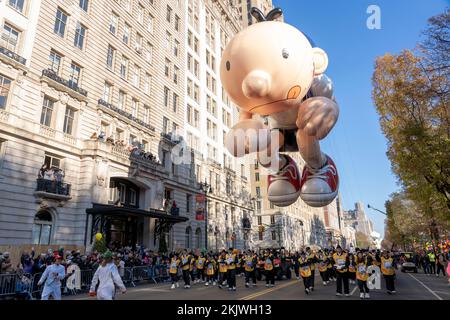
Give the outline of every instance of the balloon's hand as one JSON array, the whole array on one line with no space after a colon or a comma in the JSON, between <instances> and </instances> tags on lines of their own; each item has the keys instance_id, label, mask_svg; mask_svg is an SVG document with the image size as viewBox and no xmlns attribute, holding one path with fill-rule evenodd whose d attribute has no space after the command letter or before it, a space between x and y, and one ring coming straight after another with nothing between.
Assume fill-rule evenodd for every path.
<instances>
[{"instance_id":1,"label":"balloon's hand","mask_svg":"<svg viewBox=\"0 0 450 320\"><path fill-rule=\"evenodd\" d=\"M298 118L296 123L298 128L305 131L307 135L314 136L319 140L324 139L330 132L337 122L339 115L339 106L333 101L324 97L314 97L303 102L299 109Z\"/></svg>"},{"instance_id":2,"label":"balloon's hand","mask_svg":"<svg viewBox=\"0 0 450 320\"><path fill-rule=\"evenodd\" d=\"M270 130L262 122L255 120L250 119L246 120L242 120L233 127L228 133L225 138L225 146L231 154L237 157L242 157L248 154L265 150L270 144L271 139Z\"/></svg>"}]
</instances>

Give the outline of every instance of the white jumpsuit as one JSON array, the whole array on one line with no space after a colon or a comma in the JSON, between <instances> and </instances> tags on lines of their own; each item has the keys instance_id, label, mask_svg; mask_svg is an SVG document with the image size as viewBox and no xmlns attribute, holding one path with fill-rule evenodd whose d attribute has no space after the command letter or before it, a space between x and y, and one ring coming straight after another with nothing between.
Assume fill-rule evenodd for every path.
<instances>
[{"instance_id":1,"label":"white jumpsuit","mask_svg":"<svg viewBox=\"0 0 450 320\"><path fill-rule=\"evenodd\" d=\"M93 278L90 291L95 293L97 284L99 281L99 286L97 290L97 300L113 300L115 293L115 286L119 287L122 290L126 289L120 276L117 268L114 263L111 262L105 266L99 266L94 275Z\"/></svg>"},{"instance_id":2,"label":"white jumpsuit","mask_svg":"<svg viewBox=\"0 0 450 320\"><path fill-rule=\"evenodd\" d=\"M38 283L41 284L45 281L45 285L41 297L42 300L47 300L51 294L54 300L61 300L61 280L63 280L65 276L65 270L64 266L54 264L47 267L41 277Z\"/></svg>"}]
</instances>

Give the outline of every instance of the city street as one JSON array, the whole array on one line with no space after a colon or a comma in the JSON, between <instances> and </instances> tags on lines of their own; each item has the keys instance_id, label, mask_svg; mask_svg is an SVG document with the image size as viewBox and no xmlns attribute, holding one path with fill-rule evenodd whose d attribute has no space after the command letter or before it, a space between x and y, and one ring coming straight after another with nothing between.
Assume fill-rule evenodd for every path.
<instances>
[{"instance_id":1,"label":"city street","mask_svg":"<svg viewBox=\"0 0 450 320\"><path fill-rule=\"evenodd\" d=\"M310 295L306 295L304 291L303 282L294 279L289 281L286 280L278 282L274 288L265 288L265 282L259 282L256 288L245 288L242 276L237 278L238 287L236 292L230 292L226 289L220 289L216 287L207 287L203 284L192 285L191 289L184 289L181 281L180 288L173 290L170 289L170 284L154 285L144 285L129 289L125 295L117 294L116 300L319 300L359 300L359 290L353 285L351 285L351 297L335 297L335 284L334 282L325 287L321 284L320 277L316 277L316 287L314 292ZM384 289L384 281L382 281L382 290L373 290L371 293L372 300L450 300L450 288L447 284L447 280L442 277L430 276L422 274L406 274L398 272L396 283L397 294L392 296L388 295ZM66 300L94 300L84 295L67 297Z\"/></svg>"}]
</instances>

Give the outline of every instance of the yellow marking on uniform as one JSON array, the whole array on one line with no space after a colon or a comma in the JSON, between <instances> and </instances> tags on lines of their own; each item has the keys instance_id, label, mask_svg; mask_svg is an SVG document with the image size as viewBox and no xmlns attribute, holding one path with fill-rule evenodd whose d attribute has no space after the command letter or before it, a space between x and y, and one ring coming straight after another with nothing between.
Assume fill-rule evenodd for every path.
<instances>
[{"instance_id":1,"label":"yellow marking on uniform","mask_svg":"<svg viewBox=\"0 0 450 320\"><path fill-rule=\"evenodd\" d=\"M297 281L293 281L279 286L267 289L250 295L244 297L239 299L240 300L251 300L256 298L267 294L284 288L288 287L297 283L299 282Z\"/></svg>"}]
</instances>

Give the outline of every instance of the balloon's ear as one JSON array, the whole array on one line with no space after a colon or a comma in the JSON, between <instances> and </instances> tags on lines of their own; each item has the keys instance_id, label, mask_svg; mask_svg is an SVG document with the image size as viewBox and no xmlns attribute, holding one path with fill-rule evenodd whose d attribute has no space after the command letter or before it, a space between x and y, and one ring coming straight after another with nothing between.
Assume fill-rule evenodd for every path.
<instances>
[{"instance_id":1,"label":"balloon's ear","mask_svg":"<svg viewBox=\"0 0 450 320\"><path fill-rule=\"evenodd\" d=\"M323 74L326 70L328 66L328 57L325 51L319 48L313 48L314 69L314 73L316 76L319 75Z\"/></svg>"}]
</instances>

